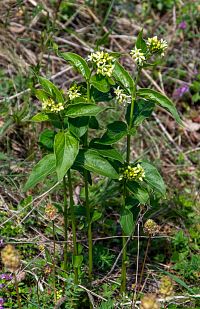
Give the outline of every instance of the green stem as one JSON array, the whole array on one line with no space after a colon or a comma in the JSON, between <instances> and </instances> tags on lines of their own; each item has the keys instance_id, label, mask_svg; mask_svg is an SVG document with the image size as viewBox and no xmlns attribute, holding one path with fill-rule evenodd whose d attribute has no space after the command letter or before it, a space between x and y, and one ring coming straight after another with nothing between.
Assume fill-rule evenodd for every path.
<instances>
[{"instance_id":1,"label":"green stem","mask_svg":"<svg viewBox=\"0 0 200 309\"><path fill-rule=\"evenodd\" d=\"M122 254L122 262L121 279L121 285L120 290L121 294L125 293L126 287L126 272L127 254L127 244L125 234L123 230L122 231L122 237L123 235L122 242L122 249L123 247ZM123 197L122 214L125 210L125 206L126 190L126 184L124 181L123 188Z\"/></svg>"},{"instance_id":2,"label":"green stem","mask_svg":"<svg viewBox=\"0 0 200 309\"><path fill-rule=\"evenodd\" d=\"M84 169L85 192L85 203L87 219L88 227L88 246L89 264L88 262L89 270L89 278L90 284L92 280L93 264L93 251L92 232L92 227L90 210L89 197L88 175L88 171ZM90 101L90 83L88 79L87 81L87 99L89 103ZM84 138L84 148L87 149L88 147L88 132L86 132Z\"/></svg>"},{"instance_id":3,"label":"green stem","mask_svg":"<svg viewBox=\"0 0 200 309\"><path fill-rule=\"evenodd\" d=\"M123 248L122 255L122 268L121 273L122 271L121 278L121 287L120 289L121 293L125 293L126 287L126 272L127 254L127 250L126 241L125 237L123 237L122 244ZM130 117L128 127L128 131L130 131L132 127L133 118L134 114L134 103L135 105L137 86L138 82L141 71L141 67L140 69L139 67L135 82L135 93L133 97L132 96L131 104ZM127 148L126 159L126 163L128 166L130 162L131 144L131 135L129 132L127 135ZM125 204L127 193L126 188L126 184L124 181L123 196L123 207L122 211L126 210L125 209ZM122 230L122 236L125 236L124 232Z\"/></svg>"},{"instance_id":4,"label":"green stem","mask_svg":"<svg viewBox=\"0 0 200 309\"><path fill-rule=\"evenodd\" d=\"M67 231L68 227L68 216L67 199L67 192L65 176L63 178L63 188L64 204L64 237L65 241L64 248L64 270L67 270L68 266L68 261L67 254L68 248L67 243L68 239L68 235Z\"/></svg>"},{"instance_id":5,"label":"green stem","mask_svg":"<svg viewBox=\"0 0 200 309\"><path fill-rule=\"evenodd\" d=\"M18 308L21 309L22 308L21 303L21 301L19 291L18 283L15 271L14 273L14 277L16 292L17 298Z\"/></svg>"},{"instance_id":6,"label":"green stem","mask_svg":"<svg viewBox=\"0 0 200 309\"><path fill-rule=\"evenodd\" d=\"M70 168L67 173L68 177L69 190L70 204L70 208L72 224L73 243L73 256L74 260L76 255L77 257L78 253L77 247L76 230L76 220L74 210L73 193L72 182L71 177L71 173ZM78 284L78 268L76 267L74 267L74 283L77 284Z\"/></svg>"},{"instance_id":7,"label":"green stem","mask_svg":"<svg viewBox=\"0 0 200 309\"><path fill-rule=\"evenodd\" d=\"M92 234L92 230L91 217L90 213L89 196L88 179L88 174L87 170L84 170L85 188L85 202L87 218L88 228L88 246L89 264L89 279L90 283L92 279L93 263L93 251Z\"/></svg>"},{"instance_id":8,"label":"green stem","mask_svg":"<svg viewBox=\"0 0 200 309\"><path fill-rule=\"evenodd\" d=\"M56 263L56 256L55 258L56 252L56 246L55 231L55 227L54 220L52 220L53 234L53 285L54 295L54 299L55 305L57 301L56 288L56 271L55 267Z\"/></svg>"},{"instance_id":9,"label":"green stem","mask_svg":"<svg viewBox=\"0 0 200 309\"><path fill-rule=\"evenodd\" d=\"M148 239L147 245L144 258L142 266L142 270L141 271L139 285L138 289L140 289L141 284L142 282L144 271L144 269L145 265L148 252L149 247L150 245L151 237L151 235Z\"/></svg>"}]
</instances>

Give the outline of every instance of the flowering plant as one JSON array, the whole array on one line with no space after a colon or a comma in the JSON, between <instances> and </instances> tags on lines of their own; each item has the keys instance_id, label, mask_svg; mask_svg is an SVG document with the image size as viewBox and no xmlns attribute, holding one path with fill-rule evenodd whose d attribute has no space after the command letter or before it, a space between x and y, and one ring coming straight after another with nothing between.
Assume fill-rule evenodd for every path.
<instances>
[{"instance_id":1,"label":"flowering plant","mask_svg":"<svg viewBox=\"0 0 200 309\"><path fill-rule=\"evenodd\" d=\"M181 120L173 103L163 94L149 88L138 88L138 83L142 70L148 63L153 55L163 56L167 46L166 41L154 37L144 41L141 30L138 36L135 47L130 53L136 64L136 70L133 77L120 63L118 53L109 53L102 51L98 51L91 53L86 60L79 55L71 52L58 52L59 56L71 64L82 76L81 83L72 85L66 94L51 82L43 77L37 77L42 88L35 91L36 96L42 103L42 110L31 119L35 122L50 122L54 128L55 133L52 137L53 149L36 164L25 185L25 190L32 188L49 176L56 172L58 184L62 182L64 199L63 213L65 226L63 231L67 242L68 216L71 220L73 235L73 264L76 284L79 280L78 275L84 256L79 252L76 240L77 232L77 220L73 198L72 172L78 171L83 178L85 186L85 210L88 233L88 277L91 282L93 274L93 256L92 223L100 218L101 214L97 216L90 205L90 187L92 183L91 173L107 177L118 183L121 191L122 210L120 216L120 222L123 236L122 245L122 259L121 292L125 292L126 284L127 250L125 237L130 236L134 233L135 225L140 205L151 205L151 196L156 194L160 196L165 195L165 185L161 176L155 166L144 160L132 157L131 148L132 139L138 127L146 118L150 117L157 104L167 110L180 125ZM99 137L94 133L99 130L98 117L104 115L112 107L108 104L112 99L121 104L124 109L124 116L122 120L116 119L112 122L105 125L105 133ZM119 150L116 146L121 139L126 140L126 154ZM64 249L64 268L67 269L67 245ZM92 130L94 138L89 138L88 132ZM67 188L69 192L69 208L67 204ZM68 179L68 188L66 183Z\"/></svg>"}]
</instances>

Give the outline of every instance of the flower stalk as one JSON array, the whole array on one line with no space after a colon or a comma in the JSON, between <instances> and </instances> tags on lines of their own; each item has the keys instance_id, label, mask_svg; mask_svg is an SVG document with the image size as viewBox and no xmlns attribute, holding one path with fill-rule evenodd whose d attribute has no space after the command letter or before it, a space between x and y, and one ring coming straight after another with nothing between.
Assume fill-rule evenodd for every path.
<instances>
[{"instance_id":1,"label":"flower stalk","mask_svg":"<svg viewBox=\"0 0 200 309\"><path fill-rule=\"evenodd\" d=\"M68 243L67 245L68 239L68 210L67 199L67 195L66 180L64 175L63 180L63 190L64 208L64 238L65 242L64 247L64 267L63 267L65 271L68 269Z\"/></svg>"},{"instance_id":2,"label":"flower stalk","mask_svg":"<svg viewBox=\"0 0 200 309\"><path fill-rule=\"evenodd\" d=\"M68 177L69 192L70 202L70 209L72 224L73 243L73 263L75 258L78 254L77 243L76 233L76 219L74 211L74 210L73 191L71 175L71 173L70 168L67 173ZM76 267L74 267L74 283L77 284L78 284L78 268Z\"/></svg>"}]
</instances>

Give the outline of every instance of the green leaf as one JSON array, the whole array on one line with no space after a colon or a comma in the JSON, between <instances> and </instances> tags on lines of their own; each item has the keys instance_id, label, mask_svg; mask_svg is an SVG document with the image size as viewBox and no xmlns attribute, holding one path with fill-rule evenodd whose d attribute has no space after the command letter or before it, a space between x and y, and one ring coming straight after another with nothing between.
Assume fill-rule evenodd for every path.
<instances>
[{"instance_id":1,"label":"green leaf","mask_svg":"<svg viewBox=\"0 0 200 309\"><path fill-rule=\"evenodd\" d=\"M64 177L66 173L73 164L75 160L78 153L79 147L79 143L77 139L73 136L72 136L70 132L60 132L56 134L54 142L54 149L56 160L56 169L58 180L59 181Z\"/></svg>"},{"instance_id":2,"label":"green leaf","mask_svg":"<svg viewBox=\"0 0 200 309\"><path fill-rule=\"evenodd\" d=\"M8 156L2 152L0 152L0 160L7 160L8 158Z\"/></svg>"},{"instance_id":3,"label":"green leaf","mask_svg":"<svg viewBox=\"0 0 200 309\"><path fill-rule=\"evenodd\" d=\"M86 117L82 116L84 117L70 118L69 119L69 129L73 134L74 135L79 138L85 134L87 130L89 122L89 117Z\"/></svg>"},{"instance_id":4,"label":"green leaf","mask_svg":"<svg viewBox=\"0 0 200 309\"><path fill-rule=\"evenodd\" d=\"M77 255L73 256L73 267L75 268L79 268L81 265L83 261L83 255Z\"/></svg>"},{"instance_id":5,"label":"green leaf","mask_svg":"<svg viewBox=\"0 0 200 309\"><path fill-rule=\"evenodd\" d=\"M89 128L93 129L98 130L100 126L99 125L98 121L95 116L91 116L89 120Z\"/></svg>"},{"instance_id":6,"label":"green leaf","mask_svg":"<svg viewBox=\"0 0 200 309\"><path fill-rule=\"evenodd\" d=\"M39 144L41 145L48 150L52 150L53 152L53 149L55 133L53 130L46 129L40 134L39 139Z\"/></svg>"},{"instance_id":7,"label":"green leaf","mask_svg":"<svg viewBox=\"0 0 200 309\"><path fill-rule=\"evenodd\" d=\"M110 85L106 78L107 77L105 77L101 75L95 75L91 77L90 82L95 88L104 93L107 93L110 89Z\"/></svg>"},{"instance_id":8,"label":"green leaf","mask_svg":"<svg viewBox=\"0 0 200 309\"><path fill-rule=\"evenodd\" d=\"M142 52L145 53L146 53L147 49L147 46L145 40L143 38L143 29L139 32L136 42L136 46L139 50L140 48Z\"/></svg>"},{"instance_id":9,"label":"green leaf","mask_svg":"<svg viewBox=\"0 0 200 309\"><path fill-rule=\"evenodd\" d=\"M48 115L44 113L40 112L41 113L38 113L31 118L31 121L38 122L42 122L50 120L49 119Z\"/></svg>"},{"instance_id":10,"label":"green leaf","mask_svg":"<svg viewBox=\"0 0 200 309\"><path fill-rule=\"evenodd\" d=\"M109 301L101 302L100 307L99 305L97 309L114 309L114 304L112 300L107 300Z\"/></svg>"},{"instance_id":11,"label":"green leaf","mask_svg":"<svg viewBox=\"0 0 200 309\"><path fill-rule=\"evenodd\" d=\"M91 72L90 74L90 71L89 66L88 66L86 61L80 56L74 53L70 52L65 52L67 53L60 53L59 55L65 60L70 62L73 66L75 68L84 76L86 80L89 80Z\"/></svg>"},{"instance_id":12,"label":"green leaf","mask_svg":"<svg viewBox=\"0 0 200 309\"><path fill-rule=\"evenodd\" d=\"M91 221L92 223L99 220L102 216L102 213L99 212L95 210L92 217Z\"/></svg>"},{"instance_id":13,"label":"green leaf","mask_svg":"<svg viewBox=\"0 0 200 309\"><path fill-rule=\"evenodd\" d=\"M140 97L143 97L149 99L153 101L157 104L161 105L162 107L167 109L178 123L181 125L182 125L182 121L176 109L176 108L170 99L164 95L154 90L146 88L141 88L143 89L139 89L137 93Z\"/></svg>"},{"instance_id":14,"label":"green leaf","mask_svg":"<svg viewBox=\"0 0 200 309\"><path fill-rule=\"evenodd\" d=\"M127 135L127 126L124 122L120 121L115 121L107 126L107 130L105 134L103 135L101 139L98 140L99 145L100 144L104 144L109 145L113 144L121 139L125 136Z\"/></svg>"},{"instance_id":15,"label":"green leaf","mask_svg":"<svg viewBox=\"0 0 200 309\"><path fill-rule=\"evenodd\" d=\"M155 106L155 103L149 100L143 99L138 99L140 100L136 100L134 106L134 111L133 115L134 115L133 119L132 126L137 126L141 124L146 118L150 117L152 113ZM126 118L127 123L129 123L130 115L131 105L130 103L127 109Z\"/></svg>"},{"instance_id":16,"label":"green leaf","mask_svg":"<svg viewBox=\"0 0 200 309\"><path fill-rule=\"evenodd\" d=\"M84 168L88 170L97 174L102 175L108 177L112 179L118 179L119 177L118 173L116 171L113 167L108 160L100 156L97 152L92 150L89 150L84 153Z\"/></svg>"},{"instance_id":17,"label":"green leaf","mask_svg":"<svg viewBox=\"0 0 200 309\"><path fill-rule=\"evenodd\" d=\"M68 105L65 115L66 116L73 118L79 117L82 116L94 116L98 115L98 114L108 108L106 107L98 106L94 104L79 103L77 104L72 104Z\"/></svg>"},{"instance_id":18,"label":"green leaf","mask_svg":"<svg viewBox=\"0 0 200 309\"><path fill-rule=\"evenodd\" d=\"M134 95L135 91L135 84L131 76L130 75L119 62L118 63L116 60L115 65L113 72L113 75L118 82L122 85L124 89L128 91L131 95Z\"/></svg>"},{"instance_id":19,"label":"green leaf","mask_svg":"<svg viewBox=\"0 0 200 309\"><path fill-rule=\"evenodd\" d=\"M165 195L166 191L165 185L163 180L157 169L151 164L145 161L142 161L141 164L145 171L145 176L144 181L146 181L149 185L153 189L158 192L162 194L163 195Z\"/></svg>"},{"instance_id":20,"label":"green leaf","mask_svg":"<svg viewBox=\"0 0 200 309\"><path fill-rule=\"evenodd\" d=\"M56 167L55 155L53 154L48 154L39 161L34 167L24 187L24 191L26 191L32 188L42 181L50 174L54 172Z\"/></svg>"},{"instance_id":21,"label":"green leaf","mask_svg":"<svg viewBox=\"0 0 200 309\"><path fill-rule=\"evenodd\" d=\"M37 90L35 90L35 95L38 99L39 101L43 102L45 100L49 99L49 95L48 92L45 91L41 89Z\"/></svg>"},{"instance_id":22,"label":"green leaf","mask_svg":"<svg viewBox=\"0 0 200 309\"><path fill-rule=\"evenodd\" d=\"M128 189L132 192L135 198L142 204L146 204L149 199L149 195L146 189L141 186L141 184L134 181L129 181L128 183L127 181L127 185L126 183Z\"/></svg>"},{"instance_id":23,"label":"green leaf","mask_svg":"<svg viewBox=\"0 0 200 309\"><path fill-rule=\"evenodd\" d=\"M102 92L97 89L93 86L91 86L91 96L94 100L96 103L101 102L108 102L112 100L113 98L110 92L104 93L106 92Z\"/></svg>"},{"instance_id":24,"label":"green leaf","mask_svg":"<svg viewBox=\"0 0 200 309\"><path fill-rule=\"evenodd\" d=\"M122 163L124 162L123 155L122 157L121 153L114 148L112 146L108 145L95 144L95 138L91 144L90 142L90 148L91 148L97 151L101 156L110 158L111 159L116 160ZM98 143L98 138L97 141Z\"/></svg>"},{"instance_id":25,"label":"green leaf","mask_svg":"<svg viewBox=\"0 0 200 309\"><path fill-rule=\"evenodd\" d=\"M132 212L127 208L125 208L121 216L120 220L120 224L123 231L127 236L129 236L133 233L135 225L135 222L134 221Z\"/></svg>"},{"instance_id":26,"label":"green leaf","mask_svg":"<svg viewBox=\"0 0 200 309\"><path fill-rule=\"evenodd\" d=\"M56 99L58 103L64 103L64 99L62 94L61 92L52 82L45 78L39 76L38 78L41 85L47 93L51 95L51 97L55 98ZM38 96L38 91L37 94Z\"/></svg>"}]
</instances>

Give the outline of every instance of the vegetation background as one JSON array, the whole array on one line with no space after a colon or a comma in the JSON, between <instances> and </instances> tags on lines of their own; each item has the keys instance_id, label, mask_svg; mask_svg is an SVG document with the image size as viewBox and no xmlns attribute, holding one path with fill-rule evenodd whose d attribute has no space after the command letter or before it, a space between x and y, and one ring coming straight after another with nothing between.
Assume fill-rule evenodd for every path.
<instances>
[{"instance_id":1,"label":"vegetation background","mask_svg":"<svg viewBox=\"0 0 200 309\"><path fill-rule=\"evenodd\" d=\"M44 195L52 186L54 179L49 178L34 190L24 193L23 186L32 167L40 158L46 147L52 148L50 140L54 132L45 124L37 124L30 122L30 118L39 108L39 103L33 94L36 83L35 72L48 78L65 91L74 80L79 82L80 78L68 64L56 55L54 51L57 46L60 50L75 52L85 57L98 46L103 47L106 51L128 52L132 49L139 31L143 28L144 37L150 37L155 35L168 41L169 47L166 55L151 71L143 69L141 86L152 87L165 93L171 98L182 116L184 127L179 127L165 110L160 109L152 115L150 121L141 125L132 147L132 154L136 157L143 155L155 164L163 176L168 187L166 198L161 201L154 201L154 206L148 211L148 217L153 217L160 227L159 235L153 239L145 267L145 280L142 293L154 293L163 274L171 275L174 283L175 294L168 303L164 304L165 308L200 308L199 294L200 276L200 162L200 96L199 49L200 1L180 0L125 1L111 0L78 1L28 0L24 1L0 0L0 228L0 245L14 244L21 253L22 264L17 278L23 308L54 308L53 302L51 257L53 249L52 238L52 226L45 217L45 206L52 201L59 211L62 207L61 200L62 188ZM118 296L119 276L119 266L115 261L120 252L119 201L114 185L107 180L97 177L90 195L92 203L102 214L95 223L94 233L95 279L91 289L84 285L84 269L82 269L83 282L78 287L74 287L71 275L63 277L59 266L57 270L57 308L89 308L89 298L94 308L114 308L114 301ZM129 249L128 295L118 298L117 308L129 308L134 288L137 240L134 246ZM3 264L1 267L0 296L5 299L4 308L18 308L13 280L5 280ZM57 260L62 256L62 228L63 220L61 214L56 221L56 244ZM79 178L75 177L74 199L79 201L83 193L82 184ZM147 239L141 230L140 250L144 256ZM79 229L83 230L78 240L85 247L84 224L80 218ZM125 59L123 64L133 73L135 68L132 60ZM110 112L106 121L113 120L115 115ZM63 293L63 282L68 283ZM123 141L119 147L124 148ZM100 123L106 120L99 118ZM120 105L118 111L120 116Z\"/></svg>"}]
</instances>

